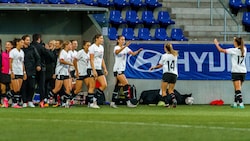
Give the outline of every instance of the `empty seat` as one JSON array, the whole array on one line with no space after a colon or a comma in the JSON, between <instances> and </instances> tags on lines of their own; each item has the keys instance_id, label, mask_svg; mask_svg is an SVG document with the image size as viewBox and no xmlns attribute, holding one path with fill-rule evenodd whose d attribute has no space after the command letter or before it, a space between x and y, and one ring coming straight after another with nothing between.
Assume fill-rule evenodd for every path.
<instances>
[{"instance_id":1,"label":"empty seat","mask_svg":"<svg viewBox=\"0 0 250 141\"><path fill-rule=\"evenodd\" d=\"M114 3L109 0L97 0L98 6L105 7L109 7L114 6Z\"/></svg>"},{"instance_id":2,"label":"empty seat","mask_svg":"<svg viewBox=\"0 0 250 141\"><path fill-rule=\"evenodd\" d=\"M15 0L16 3L27 3L29 1L25 0Z\"/></svg>"},{"instance_id":3,"label":"empty seat","mask_svg":"<svg viewBox=\"0 0 250 141\"><path fill-rule=\"evenodd\" d=\"M142 7L145 7L147 5L141 0L129 0L130 5L132 9L137 10Z\"/></svg>"},{"instance_id":4,"label":"empty seat","mask_svg":"<svg viewBox=\"0 0 250 141\"><path fill-rule=\"evenodd\" d=\"M122 34L125 38L127 40L134 40L138 39L135 37L133 28L123 28L122 33Z\"/></svg>"},{"instance_id":5,"label":"empty seat","mask_svg":"<svg viewBox=\"0 0 250 141\"><path fill-rule=\"evenodd\" d=\"M157 1L159 0L145 0L146 6L151 9L158 8L156 7L160 7L163 5Z\"/></svg>"},{"instance_id":6,"label":"empty seat","mask_svg":"<svg viewBox=\"0 0 250 141\"><path fill-rule=\"evenodd\" d=\"M47 1L51 4L60 4L61 0L49 0Z\"/></svg>"},{"instance_id":7,"label":"empty seat","mask_svg":"<svg viewBox=\"0 0 250 141\"><path fill-rule=\"evenodd\" d=\"M250 12L244 12L242 18L242 25L244 25L246 31L249 32L250 32Z\"/></svg>"},{"instance_id":8,"label":"empty seat","mask_svg":"<svg viewBox=\"0 0 250 141\"><path fill-rule=\"evenodd\" d=\"M241 0L229 0L229 6L232 13L233 15L234 13L237 17L237 15L240 9L245 7L245 3L244 5Z\"/></svg>"},{"instance_id":9,"label":"empty seat","mask_svg":"<svg viewBox=\"0 0 250 141\"><path fill-rule=\"evenodd\" d=\"M158 19L157 19L160 25L160 26L165 27L169 26L167 25L175 24L175 21L172 20L168 12L166 11L159 11L158 14Z\"/></svg>"},{"instance_id":10,"label":"empty seat","mask_svg":"<svg viewBox=\"0 0 250 141\"><path fill-rule=\"evenodd\" d=\"M101 25L108 23L107 19L106 18L105 14L93 14L93 16L97 22Z\"/></svg>"},{"instance_id":11,"label":"empty seat","mask_svg":"<svg viewBox=\"0 0 250 141\"><path fill-rule=\"evenodd\" d=\"M116 10L112 10L114 11L110 11L110 13L109 20L111 24L118 25L126 23L125 19L124 21L123 19L120 11Z\"/></svg>"},{"instance_id":12,"label":"empty seat","mask_svg":"<svg viewBox=\"0 0 250 141\"><path fill-rule=\"evenodd\" d=\"M117 38L117 32L116 28L112 27L111 26L108 30L108 36L110 40L116 40Z\"/></svg>"},{"instance_id":13,"label":"empty seat","mask_svg":"<svg viewBox=\"0 0 250 141\"><path fill-rule=\"evenodd\" d=\"M184 36L182 29L178 28L173 28L171 31L171 39L174 41L187 41L189 40L185 37Z\"/></svg>"},{"instance_id":14,"label":"empty seat","mask_svg":"<svg viewBox=\"0 0 250 141\"><path fill-rule=\"evenodd\" d=\"M36 3L41 4L45 3L45 0L32 0L32 3Z\"/></svg>"},{"instance_id":15,"label":"empty seat","mask_svg":"<svg viewBox=\"0 0 250 141\"><path fill-rule=\"evenodd\" d=\"M86 5L93 6L98 6L98 3L94 0L81 0L81 3Z\"/></svg>"},{"instance_id":16,"label":"empty seat","mask_svg":"<svg viewBox=\"0 0 250 141\"><path fill-rule=\"evenodd\" d=\"M121 9L125 7L130 6L130 2L129 4L126 0L113 0L114 6L119 9Z\"/></svg>"},{"instance_id":17,"label":"empty seat","mask_svg":"<svg viewBox=\"0 0 250 141\"><path fill-rule=\"evenodd\" d=\"M126 12L126 16L125 19L128 25L133 26L137 25L135 24L139 24L143 23L142 20L140 20L138 16L136 11L132 10L130 10Z\"/></svg>"},{"instance_id":18,"label":"empty seat","mask_svg":"<svg viewBox=\"0 0 250 141\"><path fill-rule=\"evenodd\" d=\"M66 4L77 4L77 0L64 0Z\"/></svg>"},{"instance_id":19,"label":"empty seat","mask_svg":"<svg viewBox=\"0 0 250 141\"><path fill-rule=\"evenodd\" d=\"M153 14L152 11L143 11L142 16L142 21L145 22L143 23L147 25L158 24L158 21L155 19Z\"/></svg>"},{"instance_id":20,"label":"empty seat","mask_svg":"<svg viewBox=\"0 0 250 141\"><path fill-rule=\"evenodd\" d=\"M12 3L14 1L12 0L0 0L0 3Z\"/></svg>"},{"instance_id":21,"label":"empty seat","mask_svg":"<svg viewBox=\"0 0 250 141\"><path fill-rule=\"evenodd\" d=\"M138 31L138 39L143 40L152 40L153 39L151 35L150 36L150 32L148 28L139 28Z\"/></svg>"},{"instance_id":22,"label":"empty seat","mask_svg":"<svg viewBox=\"0 0 250 141\"><path fill-rule=\"evenodd\" d=\"M165 28L156 28L155 31L155 39L158 40L165 41L169 41L172 39L169 37L168 36Z\"/></svg>"},{"instance_id":23,"label":"empty seat","mask_svg":"<svg viewBox=\"0 0 250 141\"><path fill-rule=\"evenodd\" d=\"M248 12L250 12L250 0L245 0L245 5L247 9Z\"/></svg>"}]
</instances>

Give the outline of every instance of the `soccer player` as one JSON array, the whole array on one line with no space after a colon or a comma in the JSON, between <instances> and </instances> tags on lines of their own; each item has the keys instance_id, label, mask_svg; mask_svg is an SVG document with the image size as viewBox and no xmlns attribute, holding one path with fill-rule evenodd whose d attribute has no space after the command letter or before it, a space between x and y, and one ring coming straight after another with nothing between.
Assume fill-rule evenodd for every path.
<instances>
[{"instance_id":1,"label":"soccer player","mask_svg":"<svg viewBox=\"0 0 250 141\"><path fill-rule=\"evenodd\" d=\"M97 90L95 94L93 93L88 93L88 97L87 97L90 104L89 105L90 108L100 108L97 104L97 95L99 94L104 95L104 92L102 92L106 89L107 85L106 79L105 76L109 74L108 73L105 63L105 62L103 58L104 54L104 48L102 44L103 44L104 40L102 35L100 34L98 34L93 37L94 42L89 48L90 62L89 66L87 70L88 76L89 76L93 77L91 79L97 80L100 82L100 86ZM89 91L94 91L94 88L90 87L89 86ZM95 81L90 81L94 84L90 84L94 86L95 86Z\"/></svg>"},{"instance_id":2,"label":"soccer player","mask_svg":"<svg viewBox=\"0 0 250 141\"><path fill-rule=\"evenodd\" d=\"M22 49L24 45L24 40L17 38L15 38L13 42L14 42L14 44L15 48L10 51L9 55L11 78L11 83L13 90L11 91L14 97L13 98L13 103L12 107L15 108L22 108L18 103L19 101L20 103L21 99L20 91L23 81L27 79L26 73L24 65L24 53L22 50Z\"/></svg>"},{"instance_id":3,"label":"soccer player","mask_svg":"<svg viewBox=\"0 0 250 141\"><path fill-rule=\"evenodd\" d=\"M239 108L244 108L243 100L241 90L242 85L245 79L247 71L245 61L247 49L246 48L244 45L244 42L242 38L240 37L234 37L234 48L225 49L221 48L217 39L214 39L214 43L219 52L220 52L232 55L231 56L231 62L232 64L231 75L235 92L234 99L234 103L232 104L232 108L237 108L237 103L239 103Z\"/></svg>"},{"instance_id":4,"label":"soccer player","mask_svg":"<svg viewBox=\"0 0 250 141\"><path fill-rule=\"evenodd\" d=\"M55 72L56 76L55 87L54 89L50 91L50 96L52 96L58 93L62 87L63 85L65 88L65 95L63 95L63 100L65 104L61 106L65 106L65 108L69 108L70 101L71 89L72 89L71 86L72 86L70 82L71 82L70 79L69 67L73 65L70 60L70 56L68 53L68 52L71 48L72 45L70 41L64 41L62 48L63 46L63 48L60 53L57 62Z\"/></svg>"},{"instance_id":5,"label":"soccer player","mask_svg":"<svg viewBox=\"0 0 250 141\"><path fill-rule=\"evenodd\" d=\"M88 50L91 45L91 42L87 41L83 41L83 48L77 52L77 54L73 62L75 69L76 82L75 89L72 94L72 99L82 90L82 86L83 82L83 80L87 88L90 87L93 89L88 89L88 93L94 93L94 87L96 86L92 84L96 84L95 83L94 79L93 79L87 75L87 70L89 63L89 57ZM93 81L92 83L89 81ZM94 86L89 86L92 85Z\"/></svg>"},{"instance_id":6,"label":"soccer player","mask_svg":"<svg viewBox=\"0 0 250 141\"><path fill-rule=\"evenodd\" d=\"M113 93L112 98L112 102L110 103L110 107L114 108L118 108L117 107L115 103L116 102L118 97L118 93L121 87L122 87L126 97L127 105L129 107L136 107L137 105L132 104L128 98L128 94L129 84L127 79L124 73L126 66L127 54L130 54L134 56L140 53L143 49L141 48L134 52L129 48L130 42L127 42L125 45L125 37L121 35L119 36L118 37L117 44L114 48L115 63L113 69L114 75L116 78L116 84Z\"/></svg>"},{"instance_id":7,"label":"soccer player","mask_svg":"<svg viewBox=\"0 0 250 141\"><path fill-rule=\"evenodd\" d=\"M176 108L177 104L177 101L175 97L174 90L175 84L177 80L178 74L177 57L178 59L178 51L174 50L172 44L170 43L168 43L164 45L164 48L165 54L162 55L158 65L157 66L153 66L149 69L151 70L163 67L163 73L162 80L161 84L162 96L164 99L166 108L167 107L169 107L169 102L167 98L167 94L169 94L170 94L173 105L173 108ZM168 93L167 92L168 89Z\"/></svg>"},{"instance_id":8,"label":"soccer player","mask_svg":"<svg viewBox=\"0 0 250 141\"><path fill-rule=\"evenodd\" d=\"M1 62L1 77L0 81L1 91L3 103L2 107L8 108L9 104L8 102L8 98L6 97L12 98L13 94L12 96L11 93L8 93L9 94L11 95L7 95L7 92L8 91L11 89L11 79L10 75L9 54L10 51L13 47L13 42L11 41L7 41L5 44L5 51L2 52L0 56Z\"/></svg>"}]
</instances>

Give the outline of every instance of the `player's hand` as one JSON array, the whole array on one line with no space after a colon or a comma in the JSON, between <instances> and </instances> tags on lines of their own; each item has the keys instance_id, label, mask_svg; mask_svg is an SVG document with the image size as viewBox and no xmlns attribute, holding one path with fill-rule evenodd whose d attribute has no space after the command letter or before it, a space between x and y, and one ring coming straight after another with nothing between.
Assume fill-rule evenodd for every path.
<instances>
[{"instance_id":1,"label":"player's hand","mask_svg":"<svg viewBox=\"0 0 250 141\"><path fill-rule=\"evenodd\" d=\"M220 43L218 41L215 37L214 42L215 46L216 45Z\"/></svg>"},{"instance_id":2,"label":"player's hand","mask_svg":"<svg viewBox=\"0 0 250 141\"><path fill-rule=\"evenodd\" d=\"M28 74L24 73L23 78L23 80L27 80L27 75Z\"/></svg>"},{"instance_id":3,"label":"player's hand","mask_svg":"<svg viewBox=\"0 0 250 141\"><path fill-rule=\"evenodd\" d=\"M107 76L108 74L108 72L105 68L104 73L104 75Z\"/></svg>"}]
</instances>

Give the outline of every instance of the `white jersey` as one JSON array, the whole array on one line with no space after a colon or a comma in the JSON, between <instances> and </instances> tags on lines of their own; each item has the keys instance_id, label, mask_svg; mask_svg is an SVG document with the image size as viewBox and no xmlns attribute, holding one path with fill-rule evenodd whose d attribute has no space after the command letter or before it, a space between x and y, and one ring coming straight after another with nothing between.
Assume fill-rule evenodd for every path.
<instances>
[{"instance_id":1,"label":"white jersey","mask_svg":"<svg viewBox=\"0 0 250 141\"><path fill-rule=\"evenodd\" d=\"M21 48L19 52L18 49L15 48L11 50L9 54L9 58L12 58L12 70L15 75L23 75L24 70L23 69L24 57L24 53L22 49Z\"/></svg>"},{"instance_id":2,"label":"white jersey","mask_svg":"<svg viewBox=\"0 0 250 141\"><path fill-rule=\"evenodd\" d=\"M177 56L175 56L171 54L166 53L162 55L160 60L159 63L159 64L163 65L163 73L169 73L176 74L178 77L178 71L177 60Z\"/></svg>"},{"instance_id":3,"label":"white jersey","mask_svg":"<svg viewBox=\"0 0 250 141\"><path fill-rule=\"evenodd\" d=\"M73 61L77 54L77 51L75 50L71 50L67 52L69 53L67 54L69 54L71 59L71 63L73 63ZM75 70L74 66L70 66L70 71L71 71Z\"/></svg>"},{"instance_id":4,"label":"white jersey","mask_svg":"<svg viewBox=\"0 0 250 141\"><path fill-rule=\"evenodd\" d=\"M226 49L226 53L231 55L231 59L232 67L231 72L234 73L246 73L247 71L246 67L245 60L247 50L244 46L244 57L240 57L242 56L241 54L241 50L238 48L232 48Z\"/></svg>"},{"instance_id":5,"label":"white jersey","mask_svg":"<svg viewBox=\"0 0 250 141\"><path fill-rule=\"evenodd\" d=\"M83 76L87 75L87 70L90 60L89 62L90 57L89 59L89 54L84 51L84 49L80 49L82 50L79 50L76 56L77 61L77 65L79 76Z\"/></svg>"},{"instance_id":6,"label":"white jersey","mask_svg":"<svg viewBox=\"0 0 250 141\"><path fill-rule=\"evenodd\" d=\"M101 45L97 46L96 44L92 44L89 48L89 54L94 54L94 65L96 70L102 70L102 62L104 54L104 47ZM89 67L87 68L91 68L91 66L89 62Z\"/></svg>"},{"instance_id":7,"label":"white jersey","mask_svg":"<svg viewBox=\"0 0 250 141\"><path fill-rule=\"evenodd\" d=\"M116 50L120 50L121 48L121 47L117 45L117 46L114 47L115 65L114 63L113 72L120 71L125 71L126 65L127 55L131 50L131 49L127 47L122 50L119 54L115 54Z\"/></svg>"},{"instance_id":8,"label":"white jersey","mask_svg":"<svg viewBox=\"0 0 250 141\"><path fill-rule=\"evenodd\" d=\"M56 64L55 74L58 75L62 75L69 76L69 65L64 64L60 63L61 58L62 59L67 62L70 62L71 61L70 54L63 49L63 51L62 49L57 60L57 66Z\"/></svg>"}]
</instances>

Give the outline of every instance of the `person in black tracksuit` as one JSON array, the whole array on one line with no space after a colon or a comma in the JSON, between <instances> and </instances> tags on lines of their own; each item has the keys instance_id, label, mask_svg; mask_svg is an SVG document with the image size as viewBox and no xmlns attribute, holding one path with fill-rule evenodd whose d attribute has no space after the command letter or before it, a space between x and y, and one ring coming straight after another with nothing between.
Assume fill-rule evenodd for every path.
<instances>
[{"instance_id":1,"label":"person in black tracksuit","mask_svg":"<svg viewBox=\"0 0 250 141\"><path fill-rule=\"evenodd\" d=\"M23 107L27 107L27 106L31 107L35 107L32 101L33 95L34 95L36 78L36 71L40 71L41 69L41 63L40 56L37 51L33 46L30 46L30 39L29 35L25 35L21 38L24 40L24 45L23 50L25 55L24 56L24 63L27 76L27 79L23 81L22 87L21 88L21 92L23 103Z\"/></svg>"},{"instance_id":2,"label":"person in black tracksuit","mask_svg":"<svg viewBox=\"0 0 250 141\"><path fill-rule=\"evenodd\" d=\"M46 97L45 88L46 71L46 67L45 58L47 57L51 57L49 52L50 51L46 49L44 43L42 43L41 35L39 34L33 34L32 38L33 40L31 44L31 46L35 47L37 50L41 58L41 71L37 71L37 80L36 78L38 85L38 92L40 95L40 107L43 108L44 108L44 101L47 96Z\"/></svg>"}]
</instances>

